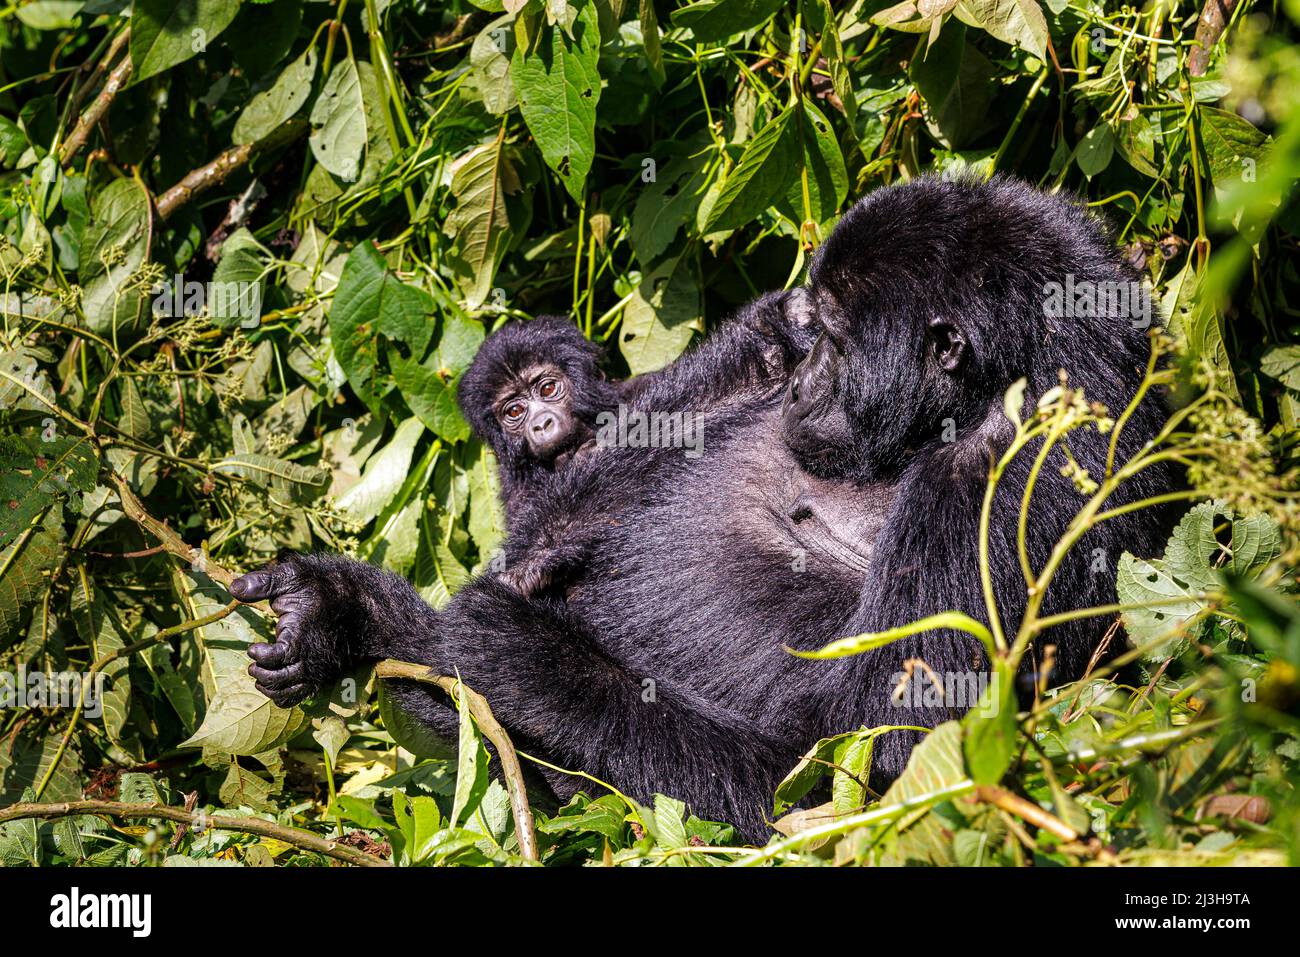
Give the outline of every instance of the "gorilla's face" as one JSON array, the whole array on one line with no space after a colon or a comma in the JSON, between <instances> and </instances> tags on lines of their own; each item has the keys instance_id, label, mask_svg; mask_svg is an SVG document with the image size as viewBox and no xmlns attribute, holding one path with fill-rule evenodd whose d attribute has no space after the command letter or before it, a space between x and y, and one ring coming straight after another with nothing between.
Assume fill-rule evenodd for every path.
<instances>
[{"instance_id":1,"label":"gorilla's face","mask_svg":"<svg viewBox=\"0 0 1300 957\"><path fill-rule=\"evenodd\" d=\"M919 446L938 438L949 424L960 426L969 397L965 382L976 365L970 340L959 318L927 312L924 304L859 303L849 309L828 283L819 285L815 277L810 292L822 333L810 354L794 372L783 403L782 426L784 440L808 470L821 477L870 481L891 480Z\"/></svg>"}]
</instances>

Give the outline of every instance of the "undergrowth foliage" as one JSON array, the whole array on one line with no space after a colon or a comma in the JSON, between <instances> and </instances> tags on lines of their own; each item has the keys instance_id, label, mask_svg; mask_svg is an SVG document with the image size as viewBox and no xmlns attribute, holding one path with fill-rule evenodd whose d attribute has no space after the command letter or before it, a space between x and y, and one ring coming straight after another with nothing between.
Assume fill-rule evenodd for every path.
<instances>
[{"instance_id":1,"label":"undergrowth foliage","mask_svg":"<svg viewBox=\"0 0 1300 957\"><path fill-rule=\"evenodd\" d=\"M1158 0L1142 11L1108 0L970 0L931 4L883 0L338 2L216 0L184 8L153 0L27 1L0 11L0 854L6 864L218 862L232 864L645 864L1300 862L1300 608L1294 600L1298 514L1294 457L1300 408L1295 170L1300 167L1298 4L1233 3L1224 23L1187 0ZM361 671L310 705L280 710L252 688L244 648L272 632L266 610L234 604L223 586L284 548L339 551L405 574L434 606L492 563L504 534L494 465L455 404L456 385L486 335L506 319L566 313L589 338L610 344L615 376L655 370L758 291L801 282L810 256L852 200L879 185L922 174L988 176L997 171L1076 194L1093 208L1149 283L1169 329L1155 331L1147 383L1178 406L1159 442L1097 476L1073 469L1080 508L1056 555L1108 516L1109 492L1155 456L1185 465L1189 489L1139 505L1186 510L1158 560L1125 555L1115 568L1118 596L1087 677L1063 688L1027 653L1053 619L1037 612L1054 567L1025 568L1029 610L1020 622L1000 618L989 588L988 627L952 613L879 635L845 636L810 656L856 655L924 627L964 628L986 644L995 676L965 719L935 728L885 795L864 786L879 728L851 728L815 745L772 796L778 834L766 848L739 848L727 823L701 821L669 794L646 806L596 780L566 807L528 806L501 764L515 760L485 701L446 678L462 709L457 751L434 753ZM1087 382L1065 381L1045 396L1007 395L1015 442L990 468L989 497L1010 457L1068 445L1073 430L1122 431L1125 411L1092 405ZM931 693L931 676L918 664L896 693Z\"/></svg>"}]
</instances>

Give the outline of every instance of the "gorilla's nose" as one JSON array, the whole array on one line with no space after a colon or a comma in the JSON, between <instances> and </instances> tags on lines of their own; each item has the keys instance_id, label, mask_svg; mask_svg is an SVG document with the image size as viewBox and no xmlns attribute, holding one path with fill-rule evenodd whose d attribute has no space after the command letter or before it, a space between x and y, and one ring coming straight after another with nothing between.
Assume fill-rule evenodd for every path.
<instances>
[{"instance_id":1,"label":"gorilla's nose","mask_svg":"<svg viewBox=\"0 0 1300 957\"><path fill-rule=\"evenodd\" d=\"M557 426L557 420L554 414L550 413L546 413L538 418L531 424L531 429L535 440L543 440L550 437L555 431Z\"/></svg>"}]
</instances>

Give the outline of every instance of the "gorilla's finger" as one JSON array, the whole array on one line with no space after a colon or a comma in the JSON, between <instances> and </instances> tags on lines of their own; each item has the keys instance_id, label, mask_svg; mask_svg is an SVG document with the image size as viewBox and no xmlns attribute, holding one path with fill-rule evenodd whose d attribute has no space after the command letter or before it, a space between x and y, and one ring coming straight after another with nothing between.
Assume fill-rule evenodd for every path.
<instances>
[{"instance_id":1,"label":"gorilla's finger","mask_svg":"<svg viewBox=\"0 0 1300 957\"><path fill-rule=\"evenodd\" d=\"M281 690L286 687L301 683L303 667L301 662L297 662L287 667L280 669L267 669L256 664L250 665L247 670L249 675L254 678L257 684L274 689Z\"/></svg>"},{"instance_id":2,"label":"gorilla's finger","mask_svg":"<svg viewBox=\"0 0 1300 957\"><path fill-rule=\"evenodd\" d=\"M297 684L285 689L271 689L257 682L256 689L267 697L276 705L283 708L289 708L308 697L308 690L305 685Z\"/></svg>"},{"instance_id":3,"label":"gorilla's finger","mask_svg":"<svg viewBox=\"0 0 1300 957\"><path fill-rule=\"evenodd\" d=\"M305 610L315 601L310 594L299 591L289 591L281 594L272 601L270 606L272 610L278 614L283 615Z\"/></svg>"},{"instance_id":4,"label":"gorilla's finger","mask_svg":"<svg viewBox=\"0 0 1300 957\"><path fill-rule=\"evenodd\" d=\"M283 667L290 657L290 649L287 643L278 642L272 643L259 643L250 645L247 650L248 656L256 663L266 668L278 668Z\"/></svg>"},{"instance_id":5,"label":"gorilla's finger","mask_svg":"<svg viewBox=\"0 0 1300 957\"><path fill-rule=\"evenodd\" d=\"M274 599L292 588L297 578L290 565L284 564L266 566L248 573L232 581L229 587L230 593L242 602L248 603L266 599Z\"/></svg>"}]
</instances>

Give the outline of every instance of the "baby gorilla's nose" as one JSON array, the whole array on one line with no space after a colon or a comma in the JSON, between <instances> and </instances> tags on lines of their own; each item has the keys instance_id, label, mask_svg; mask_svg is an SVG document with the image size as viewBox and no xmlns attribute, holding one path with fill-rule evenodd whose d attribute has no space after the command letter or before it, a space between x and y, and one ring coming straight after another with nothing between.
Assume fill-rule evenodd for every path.
<instances>
[{"instance_id":1,"label":"baby gorilla's nose","mask_svg":"<svg viewBox=\"0 0 1300 957\"><path fill-rule=\"evenodd\" d=\"M531 429L533 434L536 439L544 439L548 438L555 432L557 425L557 420L554 414L548 412L536 418L532 424Z\"/></svg>"}]
</instances>

